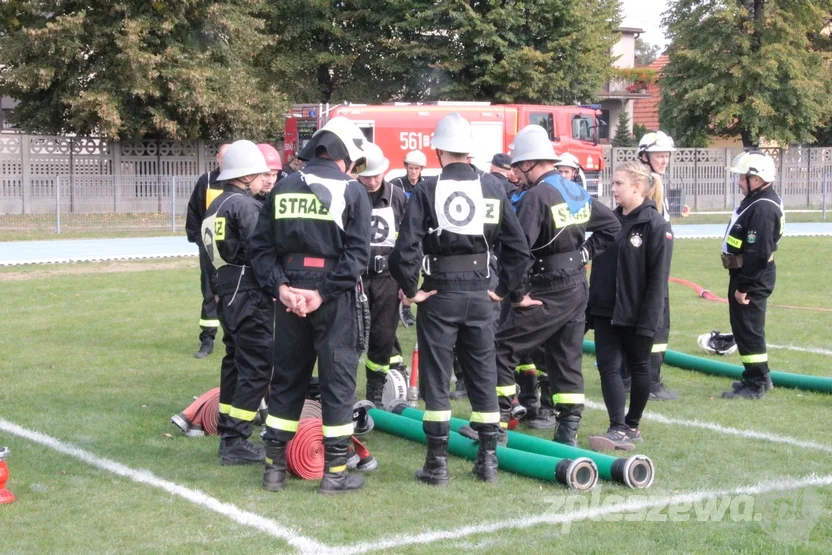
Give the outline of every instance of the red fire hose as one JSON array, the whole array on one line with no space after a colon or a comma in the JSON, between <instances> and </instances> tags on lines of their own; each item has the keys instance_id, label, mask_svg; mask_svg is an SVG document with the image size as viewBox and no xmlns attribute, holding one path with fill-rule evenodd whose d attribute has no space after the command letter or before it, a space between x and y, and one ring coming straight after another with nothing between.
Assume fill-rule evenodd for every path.
<instances>
[{"instance_id":1,"label":"red fire hose","mask_svg":"<svg viewBox=\"0 0 832 555\"><path fill-rule=\"evenodd\" d=\"M287 466L289 471L296 477L306 480L318 480L323 477L325 462L322 426L322 420L318 418L305 418L300 421L298 429L293 439L288 443L286 451ZM362 461L370 457L370 453L366 446L353 436L351 439L355 453L359 456Z\"/></svg>"},{"instance_id":2,"label":"red fire hose","mask_svg":"<svg viewBox=\"0 0 832 555\"><path fill-rule=\"evenodd\" d=\"M704 299L724 303L728 303L728 299L720 297L708 290L690 281L679 278L670 277L669 281L673 283L677 283L688 287L694 290L698 296ZM832 312L832 308L813 307L786 305L770 304L769 306L780 308L805 310L825 312Z\"/></svg>"}]
</instances>

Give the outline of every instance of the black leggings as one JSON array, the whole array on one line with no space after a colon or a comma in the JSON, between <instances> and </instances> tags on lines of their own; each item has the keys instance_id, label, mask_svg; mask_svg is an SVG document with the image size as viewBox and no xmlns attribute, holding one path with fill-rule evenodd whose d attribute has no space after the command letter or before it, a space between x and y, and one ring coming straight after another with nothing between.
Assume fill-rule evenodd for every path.
<instances>
[{"instance_id":1,"label":"black leggings","mask_svg":"<svg viewBox=\"0 0 832 555\"><path fill-rule=\"evenodd\" d=\"M610 428L620 430L638 427L642 414L649 398L651 383L651 353L653 338L637 335L635 327L612 326L609 318L593 317L595 333L596 357L601 380L602 391L610 420ZM626 362L632 377L631 396L628 414L624 417L626 398L621 374L622 362Z\"/></svg>"}]
</instances>

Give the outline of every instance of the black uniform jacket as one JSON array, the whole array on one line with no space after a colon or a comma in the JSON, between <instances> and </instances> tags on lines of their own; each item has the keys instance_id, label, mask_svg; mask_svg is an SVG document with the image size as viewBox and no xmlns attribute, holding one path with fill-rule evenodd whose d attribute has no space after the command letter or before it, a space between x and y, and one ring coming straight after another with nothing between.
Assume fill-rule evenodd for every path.
<instances>
[{"instance_id":1,"label":"black uniform jacket","mask_svg":"<svg viewBox=\"0 0 832 555\"><path fill-rule=\"evenodd\" d=\"M518 287L531 257L522 230L501 186L492 176L485 174L480 177L468 163L452 163L444 167L440 179L472 181L472 186L476 186L476 179L480 180L483 198L491 201L484 228L484 236L470 236L444 231L440 234L431 232L439 227L434 203L437 180L425 180L415 189L410 197L395 247L389 259L390 271L408 297L413 297L418 290L419 273L422 263L422 254L444 256L483 254L488 252L489 248L499 248L499 284L494 292L502 298ZM445 290L474 291L487 289L489 284L488 269L481 270L438 274L433 276L426 276L422 288L426 290Z\"/></svg>"},{"instance_id":2,"label":"black uniform jacket","mask_svg":"<svg viewBox=\"0 0 832 555\"><path fill-rule=\"evenodd\" d=\"M672 254L673 236L670 224L661 216L653 201L646 200L625 217L620 206L613 211L623 224L615 241L604 253L594 259L590 279L589 314L596 317L610 318L613 325L635 327L638 335L653 337L661 322L666 294Z\"/></svg>"},{"instance_id":3,"label":"black uniform jacket","mask_svg":"<svg viewBox=\"0 0 832 555\"><path fill-rule=\"evenodd\" d=\"M363 186L341 171L333 161L321 158L314 158L308 162L303 171L294 173L278 182L269 194L261 211L252 241L252 265L261 287L275 297L280 284L287 284L302 288L317 289L325 302L347 291L352 290L367 267L369 258L371 207L367 193ZM310 180L315 176L325 179L348 181L344 194L345 207L341 216L343 231L334 221L327 208L314 194L304 179L305 174ZM334 267L328 271L291 271L291 280L283 268L280 258L291 253L336 260Z\"/></svg>"},{"instance_id":4,"label":"black uniform jacket","mask_svg":"<svg viewBox=\"0 0 832 555\"><path fill-rule=\"evenodd\" d=\"M188 204L185 229L188 241L200 245L202 241L201 234L201 226L207 210L210 201L218 196L223 187L222 183L217 182L217 178L220 172L217 168L201 176L198 180L193 190ZM212 190L211 198L208 198L208 189Z\"/></svg>"},{"instance_id":5,"label":"black uniform jacket","mask_svg":"<svg viewBox=\"0 0 832 555\"><path fill-rule=\"evenodd\" d=\"M500 173L496 172L489 172L489 175L493 176L500 184L504 190L507 197L510 199L513 194L517 191L517 187L504 175Z\"/></svg>"},{"instance_id":6,"label":"black uniform jacket","mask_svg":"<svg viewBox=\"0 0 832 555\"><path fill-rule=\"evenodd\" d=\"M535 261L547 256L586 249L585 260L589 260L602 252L613 243L621 225L612 210L590 197L588 203L575 214L571 214L563 196L555 187L542 181L547 178L562 179L554 170L542 175L532 187L523 195L516 208L517 216L530 247L533 258L526 270L532 271ZM557 289L570 287L585 280L586 271L583 265L571 268L557 269L540 276L531 276L531 285L540 284ZM519 302L525 293L525 286L513 291L511 296L512 302ZM587 230L593 233L589 239L584 239Z\"/></svg>"},{"instance_id":7,"label":"black uniform jacket","mask_svg":"<svg viewBox=\"0 0 832 555\"><path fill-rule=\"evenodd\" d=\"M207 217L216 216L213 232L214 250L229 265L212 272L211 286L213 294L226 293L220 289L234 288L239 282L242 290L256 284L249 268L247 275L241 267L250 265L250 241L256 225L261 205L247 191L224 181L222 192L211 204L205 215Z\"/></svg>"},{"instance_id":8,"label":"black uniform jacket","mask_svg":"<svg viewBox=\"0 0 832 555\"><path fill-rule=\"evenodd\" d=\"M401 189L392 185L388 182L384 181L381 186L382 192L377 198L376 202L372 204L372 197L368 192L368 197L371 201L373 210L392 207L396 226L400 226L402 220L404 216L407 203L407 197ZM396 229L387 230L378 228L379 222L374 218L372 223L371 234L371 243L377 243L383 240L382 234L392 233L395 238L397 233ZM392 247L376 246L371 246L371 260L376 256L388 256L392 251Z\"/></svg>"},{"instance_id":9,"label":"black uniform jacket","mask_svg":"<svg viewBox=\"0 0 832 555\"><path fill-rule=\"evenodd\" d=\"M414 185L411 184L406 174L400 177L392 179L389 183L393 186L399 189L406 194L406 198L409 198L413 191L422 184L427 181L435 181L436 177L430 177L420 176L419 181Z\"/></svg>"},{"instance_id":10,"label":"black uniform jacket","mask_svg":"<svg viewBox=\"0 0 832 555\"><path fill-rule=\"evenodd\" d=\"M770 187L756 191L744 198L737 210L741 214L727 232L726 245L728 254L741 254L743 258L742 267L731 271L736 273L737 292L746 292L760 286L759 282L773 253L777 250L778 243L783 234L785 225L785 217L779 195Z\"/></svg>"}]
</instances>

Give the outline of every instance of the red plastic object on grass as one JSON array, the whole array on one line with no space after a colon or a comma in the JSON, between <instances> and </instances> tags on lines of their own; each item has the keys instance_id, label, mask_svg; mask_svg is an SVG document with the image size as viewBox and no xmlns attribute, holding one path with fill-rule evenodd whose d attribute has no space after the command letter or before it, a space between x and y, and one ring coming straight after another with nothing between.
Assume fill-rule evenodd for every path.
<instances>
[{"instance_id":1,"label":"red plastic object on grass","mask_svg":"<svg viewBox=\"0 0 832 555\"><path fill-rule=\"evenodd\" d=\"M322 426L322 419L308 418L300 421L296 434L288 443L286 451L287 466L290 473L299 478L306 480L318 480L323 478L325 461Z\"/></svg>"},{"instance_id":2,"label":"red plastic object on grass","mask_svg":"<svg viewBox=\"0 0 832 555\"><path fill-rule=\"evenodd\" d=\"M14 494L6 489L6 484L9 478L9 472L5 458L11 453L7 447L2 447L0 450L0 504L6 504L14 502L15 498Z\"/></svg>"}]
</instances>

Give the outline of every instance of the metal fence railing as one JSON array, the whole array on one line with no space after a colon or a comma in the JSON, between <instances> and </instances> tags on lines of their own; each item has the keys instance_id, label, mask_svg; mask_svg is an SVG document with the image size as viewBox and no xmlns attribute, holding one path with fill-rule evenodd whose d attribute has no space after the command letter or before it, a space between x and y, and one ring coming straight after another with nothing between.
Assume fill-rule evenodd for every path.
<instances>
[{"instance_id":1,"label":"metal fence railing","mask_svg":"<svg viewBox=\"0 0 832 555\"><path fill-rule=\"evenodd\" d=\"M691 211L732 210L741 200L736 177L728 171L731 160L743 150L739 148L721 148L717 149L678 149L672 156L666 181L668 189L682 192ZM832 200L832 148L816 148L794 147L789 149L771 148L763 149L775 159L778 168L775 186L787 209L821 209ZM624 162L636 159L637 149L608 147L604 149L605 168L601 176L605 196L609 194L609 185L615 167Z\"/></svg>"},{"instance_id":2,"label":"metal fence railing","mask_svg":"<svg viewBox=\"0 0 832 555\"><path fill-rule=\"evenodd\" d=\"M61 233L71 231L121 231L125 232L142 231L183 231L188 202L199 175L32 175L26 196L21 175L0 175L0 232L50 231Z\"/></svg>"}]
</instances>

